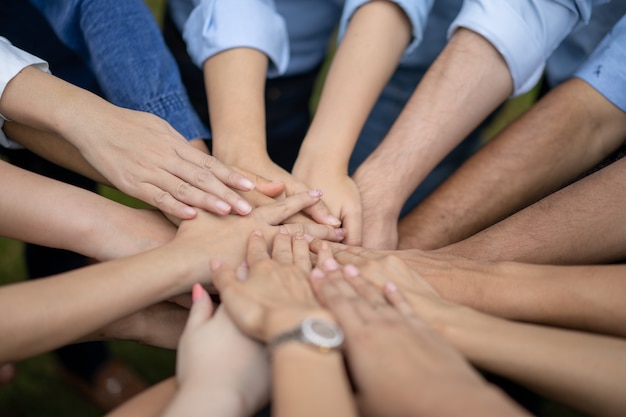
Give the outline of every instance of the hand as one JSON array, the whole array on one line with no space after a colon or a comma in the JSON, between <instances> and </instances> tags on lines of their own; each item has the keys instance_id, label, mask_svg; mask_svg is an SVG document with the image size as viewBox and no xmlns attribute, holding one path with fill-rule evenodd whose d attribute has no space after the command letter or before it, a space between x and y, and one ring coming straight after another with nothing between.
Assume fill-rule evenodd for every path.
<instances>
[{"instance_id":1,"label":"hand","mask_svg":"<svg viewBox=\"0 0 626 417\"><path fill-rule=\"evenodd\" d=\"M254 184L242 175L227 167L215 158L193 147L165 121L151 114L106 105L97 118L68 131L64 134L79 150L83 157L116 187L126 193L156 207L162 211L182 219L193 218L196 213L195 206L218 214L226 214L232 211L244 215L250 212L251 206L233 190L254 189Z\"/></svg>"},{"instance_id":2,"label":"hand","mask_svg":"<svg viewBox=\"0 0 626 417\"><path fill-rule=\"evenodd\" d=\"M354 265L345 266L342 270L331 256L323 262L322 269L316 268L311 275L311 281L316 295L322 304L330 310L342 328L346 338L344 351L355 382L360 410L363 416L451 415L462 414L459 398L470 399L475 392L487 387L478 375L468 364L446 341L433 331L416 315L411 306L394 284L387 282L384 287L384 293L366 281Z\"/></svg>"},{"instance_id":3,"label":"hand","mask_svg":"<svg viewBox=\"0 0 626 417\"><path fill-rule=\"evenodd\" d=\"M277 181L282 182L285 186L285 195L288 196L311 189L311 188L277 165L267 157L261 157L253 163L254 173L262 176L272 181ZM304 210L309 215L318 223L337 227L341 226L341 221L333 215L324 202L320 202Z\"/></svg>"},{"instance_id":4,"label":"hand","mask_svg":"<svg viewBox=\"0 0 626 417\"><path fill-rule=\"evenodd\" d=\"M274 236L281 230L294 235L302 235L307 234L323 239L338 241L343 237L341 231L328 226L317 224L293 224L277 226L285 219L319 201L320 196L318 192L313 191L309 193L301 193L272 204L257 208L248 216L219 216L200 211L195 219L182 221L172 245L179 247L185 256L198 256L193 259L206 259L217 258L233 267L237 266L245 260L245 254L247 238L251 232L257 230L261 231L269 243Z\"/></svg>"},{"instance_id":5,"label":"hand","mask_svg":"<svg viewBox=\"0 0 626 417\"><path fill-rule=\"evenodd\" d=\"M260 233L256 232L249 236L247 261L249 269L244 280L238 278L235 271L222 262L212 260L213 283L219 291L224 306L238 327L249 336L266 343L270 341L278 335L294 327L307 317L330 317L327 313L320 307L312 293L308 280L308 273L311 269L308 244L303 238L292 238L285 234L279 234L274 238L272 250L270 255L266 241Z\"/></svg>"},{"instance_id":6,"label":"hand","mask_svg":"<svg viewBox=\"0 0 626 417\"><path fill-rule=\"evenodd\" d=\"M312 172L300 172L298 163L296 162L293 172L295 176L302 179L306 184L312 184L324 192L323 199L330 211L342 221L342 227L347 230L346 244L355 245L361 245L362 221L361 199L358 188L351 178L345 174L333 174L320 167L315 167Z\"/></svg>"},{"instance_id":7,"label":"hand","mask_svg":"<svg viewBox=\"0 0 626 417\"><path fill-rule=\"evenodd\" d=\"M242 409L237 410L240 415L252 415L269 401L270 387L270 372L268 358L264 347L241 333L221 307L213 314L213 305L207 293L200 285L196 284L193 290L193 305L178 348L177 365L177 378L181 387L190 384L198 384L208 396L214 391L223 392L230 397L234 392L237 396Z\"/></svg>"}]
</instances>

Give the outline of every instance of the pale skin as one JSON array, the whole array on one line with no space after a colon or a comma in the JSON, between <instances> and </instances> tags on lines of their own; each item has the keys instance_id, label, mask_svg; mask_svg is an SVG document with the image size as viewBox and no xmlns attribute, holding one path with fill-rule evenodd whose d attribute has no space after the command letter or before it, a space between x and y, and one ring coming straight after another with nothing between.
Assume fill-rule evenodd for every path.
<instances>
[{"instance_id":1,"label":"pale skin","mask_svg":"<svg viewBox=\"0 0 626 417\"><path fill-rule=\"evenodd\" d=\"M303 239L293 239L285 234L277 234L270 253L264 238L256 231L249 238L247 260L249 267L245 280L238 279L236 271L217 260L212 262L214 284L219 290L224 306L238 327L247 335L264 343L268 343L278 335L290 330L307 317L317 317L332 321L332 316L318 305L308 281L311 264L307 242ZM357 416L356 409L344 368L341 354L336 351L324 353L316 351L299 343L282 343L271 350L272 394L272 411L274 416L309 416L328 415ZM317 393L312 397L311 392Z\"/></svg>"},{"instance_id":2,"label":"pale skin","mask_svg":"<svg viewBox=\"0 0 626 417\"><path fill-rule=\"evenodd\" d=\"M305 191L311 188L274 163L266 152L264 89L268 64L268 57L258 50L247 48L234 48L219 53L206 60L203 65L203 70L210 111L211 126L213 131L213 151L215 156L229 165L247 170L270 180L284 183L285 189L283 196ZM306 212L317 222L338 227L342 222L332 215L324 203L320 202L313 207L307 208Z\"/></svg>"},{"instance_id":3,"label":"pale skin","mask_svg":"<svg viewBox=\"0 0 626 417\"><path fill-rule=\"evenodd\" d=\"M366 159L353 176L361 195L363 214L363 246L382 249L395 249L397 245L397 222L402 206L411 193L437 164L513 92L513 83L507 64L492 44L474 32L461 28L454 33L442 52L431 66L380 146Z\"/></svg>"},{"instance_id":4,"label":"pale skin","mask_svg":"<svg viewBox=\"0 0 626 417\"><path fill-rule=\"evenodd\" d=\"M384 287L384 293L361 277L358 268L351 264L342 269L332 256L321 253L322 269L315 269L311 276L311 281L317 297L332 313L343 329L346 339L344 351L356 387L360 416L385 416L389 417L416 416L491 415L522 416L527 414L505 396L495 387L485 382L469 365L461 355L419 317L397 287L388 281Z\"/></svg>"},{"instance_id":5,"label":"pale skin","mask_svg":"<svg viewBox=\"0 0 626 417\"><path fill-rule=\"evenodd\" d=\"M585 82L575 78L558 87L537 103L524 115L493 140L486 145L456 171L453 175L411 212L399 222L399 249L436 249L462 240L486 228L565 185L598 163L623 143L626 132L626 114Z\"/></svg>"},{"instance_id":6,"label":"pale skin","mask_svg":"<svg viewBox=\"0 0 626 417\"><path fill-rule=\"evenodd\" d=\"M593 415L610 416L620 415L625 405L620 383L626 374L626 341L621 339L547 327L508 321L442 300L434 289L399 258L391 256L379 259L376 270L359 268L362 276L381 290L380 282L388 287L390 279L394 286L407 288L407 299L417 314L431 325L469 360L480 368L507 377L559 401ZM330 258L330 252L323 248L319 258Z\"/></svg>"},{"instance_id":7,"label":"pale skin","mask_svg":"<svg viewBox=\"0 0 626 417\"><path fill-rule=\"evenodd\" d=\"M348 230L347 244L361 244L361 205L359 192L355 184L348 175L348 165L350 156L364 124L380 93L393 73L411 37L411 25L403 10L397 5L389 1L372 1L361 6L355 13L337 50L325 81L319 104L293 169L293 174L308 184L312 184L324 190L324 200L333 214L342 220L342 226Z\"/></svg>"},{"instance_id":8,"label":"pale skin","mask_svg":"<svg viewBox=\"0 0 626 417\"><path fill-rule=\"evenodd\" d=\"M319 201L319 196L302 193L275 204L262 207L245 217L235 216L220 216L201 211L196 218L182 222L173 240L155 249L129 257L101 263L55 276L51 279L27 281L0 288L0 304L9 311L21 311L21 315L6 315L0 322L1 333L7 338L0 348L0 363L19 360L94 334L100 338L103 333L110 337L115 336L98 330L147 307L188 292L194 282L210 283L209 260L216 255L238 266L245 254L245 239L251 230L263 230L270 237L279 232L278 224L282 220ZM123 326L108 328L128 335L129 329ZM146 317L152 323L160 323L159 316ZM164 332L165 335L178 336L175 332ZM328 229L331 234L333 228L317 225Z\"/></svg>"},{"instance_id":9,"label":"pale skin","mask_svg":"<svg viewBox=\"0 0 626 417\"><path fill-rule=\"evenodd\" d=\"M622 265L560 266L530 264L515 262L484 262L453 255L416 250L382 251L332 244L328 244L341 264L356 264L363 275L381 288L389 278L409 295L414 292L420 293L424 291L424 284L448 301L464 305L481 312L508 319L574 329L622 337L626 336L626 311L620 295L624 292L623 274L626 268ZM394 274L386 277L381 261L390 256L396 257L410 267L415 275L409 279L394 278ZM322 242L316 240L310 245L315 252L320 250Z\"/></svg>"},{"instance_id":10,"label":"pale skin","mask_svg":"<svg viewBox=\"0 0 626 417\"><path fill-rule=\"evenodd\" d=\"M182 219L189 219L196 215L196 207L222 214L233 212L244 215L253 209L235 190L249 191L255 187L253 182L229 168L213 157L192 146L165 121L151 114L124 109L113 105L87 91L74 86L33 67L26 67L10 81L0 99L0 113L6 117L27 126L59 135L71 143L91 166L117 188L126 193L158 208L164 212Z\"/></svg>"}]
</instances>

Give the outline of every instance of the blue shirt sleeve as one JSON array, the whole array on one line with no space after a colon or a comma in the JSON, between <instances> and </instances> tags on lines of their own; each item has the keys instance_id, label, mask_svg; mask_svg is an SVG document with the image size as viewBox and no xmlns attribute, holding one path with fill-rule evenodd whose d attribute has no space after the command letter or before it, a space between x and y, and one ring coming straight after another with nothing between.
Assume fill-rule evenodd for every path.
<instances>
[{"instance_id":1,"label":"blue shirt sleeve","mask_svg":"<svg viewBox=\"0 0 626 417\"><path fill-rule=\"evenodd\" d=\"M234 48L243 47L256 49L267 55L269 59L268 76L273 77L283 74L287 68L289 61L289 43L286 23L283 18L277 11L273 0L199 0L197 5L191 13L184 27L183 34L189 54L196 65L201 67L208 58L222 51Z\"/></svg>"},{"instance_id":2,"label":"blue shirt sleeve","mask_svg":"<svg viewBox=\"0 0 626 417\"><path fill-rule=\"evenodd\" d=\"M434 0L389 0L398 5L405 13L409 19L412 27L412 36L411 41L404 53L403 58L409 55L418 47L422 40L424 31ZM350 20L358 8L372 0L347 0L345 4L338 31L338 39L342 40Z\"/></svg>"},{"instance_id":3,"label":"blue shirt sleeve","mask_svg":"<svg viewBox=\"0 0 626 417\"><path fill-rule=\"evenodd\" d=\"M530 90L540 79L547 59L569 33L579 24L588 21L593 6L608 0L530 0L526 1L512 0L465 0L460 13L450 27L448 32L449 36L460 26L478 33L489 41L501 53L509 68L514 86L514 96L522 94Z\"/></svg>"},{"instance_id":4,"label":"blue shirt sleeve","mask_svg":"<svg viewBox=\"0 0 626 417\"><path fill-rule=\"evenodd\" d=\"M582 67L576 72L575 76L583 80L589 84L607 99L623 111L626 112L626 16L624 16L605 37Z\"/></svg>"}]
</instances>

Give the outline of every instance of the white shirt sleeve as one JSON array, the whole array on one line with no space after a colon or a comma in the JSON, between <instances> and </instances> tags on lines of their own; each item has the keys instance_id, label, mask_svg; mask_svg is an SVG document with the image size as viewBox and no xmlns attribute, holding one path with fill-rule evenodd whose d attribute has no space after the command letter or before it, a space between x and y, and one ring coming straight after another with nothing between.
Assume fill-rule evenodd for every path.
<instances>
[{"instance_id":1,"label":"white shirt sleeve","mask_svg":"<svg viewBox=\"0 0 626 417\"><path fill-rule=\"evenodd\" d=\"M289 43L286 23L281 15L277 11L273 0L196 0L197 5L190 15L184 27L183 34L189 54L195 64L201 68L204 62L212 56L225 50L240 47L244 47L256 49L266 54L269 60L268 76L272 77L285 73L289 60Z\"/></svg>"},{"instance_id":2,"label":"white shirt sleeve","mask_svg":"<svg viewBox=\"0 0 626 417\"><path fill-rule=\"evenodd\" d=\"M514 96L527 92L537 83L543 72L546 60L563 40L578 24L588 22L593 5L604 3L608 0L465 0L461 11L448 30L449 37L460 26L478 33L489 41L500 53L508 65L514 84Z\"/></svg>"},{"instance_id":3,"label":"white shirt sleeve","mask_svg":"<svg viewBox=\"0 0 626 417\"><path fill-rule=\"evenodd\" d=\"M43 71L49 72L49 70L47 62L20 49L15 47L4 37L0 37L0 98L1 98L8 83L27 66L34 66ZM21 148L21 146L10 140L6 137L1 129L6 119L1 113L0 115L0 145L9 148Z\"/></svg>"},{"instance_id":4,"label":"white shirt sleeve","mask_svg":"<svg viewBox=\"0 0 626 417\"><path fill-rule=\"evenodd\" d=\"M389 0L398 5L406 14L412 26L412 34L411 41L404 53L404 56L408 55L421 43L426 25L434 0L423 0L419 1L413 0ZM350 20L358 8L372 0L347 0L345 4L338 31L338 39L342 40Z\"/></svg>"}]
</instances>

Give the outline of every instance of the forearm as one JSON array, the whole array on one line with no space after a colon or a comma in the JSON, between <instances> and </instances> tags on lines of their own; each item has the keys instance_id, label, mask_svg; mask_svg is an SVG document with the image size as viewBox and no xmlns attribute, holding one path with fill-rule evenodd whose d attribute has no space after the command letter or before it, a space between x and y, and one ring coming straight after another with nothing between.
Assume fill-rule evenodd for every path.
<instances>
[{"instance_id":1,"label":"forearm","mask_svg":"<svg viewBox=\"0 0 626 417\"><path fill-rule=\"evenodd\" d=\"M164 256L169 251L166 247L131 257L98 264L48 278L5 286L0 292L0 305L7 311L20 312L14 315L6 314L0 321L0 327L4 336L0 352L0 362L15 361L47 351L74 341L112 322L155 303L181 293L190 287L184 283L192 278L192 266L185 265L184 254L179 254L181 262L172 262L173 257Z\"/></svg>"},{"instance_id":2,"label":"forearm","mask_svg":"<svg viewBox=\"0 0 626 417\"><path fill-rule=\"evenodd\" d=\"M264 89L268 64L268 58L260 51L248 48L235 48L220 53L205 61L203 68L213 135L213 153L218 159L233 165L239 165L243 159L251 163L250 159L259 156L267 158L265 131L265 116Z\"/></svg>"},{"instance_id":3,"label":"forearm","mask_svg":"<svg viewBox=\"0 0 626 417\"><path fill-rule=\"evenodd\" d=\"M197 416L249 417L244 412L244 408L241 399L231 390L225 389L225 387L214 389L207 387L200 381L191 381L180 388L162 416L165 417L171 417L184 415L192 417Z\"/></svg>"},{"instance_id":4,"label":"forearm","mask_svg":"<svg viewBox=\"0 0 626 417\"><path fill-rule=\"evenodd\" d=\"M357 416L356 408L345 372L341 354L337 352L324 353L316 352L305 346L297 343L288 343L276 347L272 353L272 401L273 413L276 417L293 416L318 416L322 415L351 416Z\"/></svg>"},{"instance_id":5,"label":"forearm","mask_svg":"<svg viewBox=\"0 0 626 417\"><path fill-rule=\"evenodd\" d=\"M360 7L352 18L345 35L332 61L312 124L303 143L296 165L299 169L306 171L320 168L320 163L346 174L351 153L365 121L381 91L393 73L411 37L411 25L406 15L398 5L389 1L373 1Z\"/></svg>"},{"instance_id":6,"label":"forearm","mask_svg":"<svg viewBox=\"0 0 626 417\"><path fill-rule=\"evenodd\" d=\"M77 148L63 138L53 133L47 132L12 122L7 122L2 128L10 138L21 145L38 155L56 164L85 176L101 184L110 185L110 183L93 167L86 160L80 153Z\"/></svg>"},{"instance_id":7,"label":"forearm","mask_svg":"<svg viewBox=\"0 0 626 417\"><path fill-rule=\"evenodd\" d=\"M588 264L623 260L626 256L626 221L624 207L626 203L626 185L623 180L626 163L624 158L545 198L508 218L469 238L438 250L444 253L450 253L476 259L489 261L504 260L539 263Z\"/></svg>"},{"instance_id":8,"label":"forearm","mask_svg":"<svg viewBox=\"0 0 626 417\"><path fill-rule=\"evenodd\" d=\"M464 355L478 367L514 380L542 394L591 414L605 416L619 416L626 405L619 382L626 376L626 362L624 358L626 344L623 340L563 330L510 322L466 311L462 317L457 317L456 323L450 322L444 334Z\"/></svg>"},{"instance_id":9,"label":"forearm","mask_svg":"<svg viewBox=\"0 0 626 417\"><path fill-rule=\"evenodd\" d=\"M156 417L161 416L164 411L171 401L175 396L177 392L177 382L173 376L149 388L106 415L106 417L133 417L137 416L148 417Z\"/></svg>"},{"instance_id":10,"label":"forearm","mask_svg":"<svg viewBox=\"0 0 626 417\"><path fill-rule=\"evenodd\" d=\"M614 150L622 143L626 129L626 115L586 83L578 79L573 79L551 92L528 112L482 149L462 166L445 182L400 222L401 248L434 249L457 242L493 224L561 187L591 168Z\"/></svg>"},{"instance_id":11,"label":"forearm","mask_svg":"<svg viewBox=\"0 0 626 417\"><path fill-rule=\"evenodd\" d=\"M370 200L383 205L382 210L397 217L406 199L432 169L448 153L503 101L512 93L512 82L506 63L495 48L481 36L464 29L459 29L451 38L446 47L427 72L385 139L356 172L355 179L364 197L364 202Z\"/></svg>"}]
</instances>

